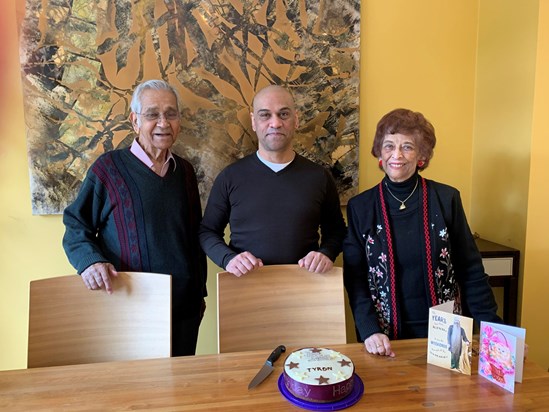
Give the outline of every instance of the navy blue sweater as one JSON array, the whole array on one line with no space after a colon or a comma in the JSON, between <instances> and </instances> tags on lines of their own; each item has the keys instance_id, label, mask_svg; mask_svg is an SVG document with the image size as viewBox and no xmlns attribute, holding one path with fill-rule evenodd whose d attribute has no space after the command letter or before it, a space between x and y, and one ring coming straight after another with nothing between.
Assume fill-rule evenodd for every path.
<instances>
[{"instance_id":1,"label":"navy blue sweater","mask_svg":"<svg viewBox=\"0 0 549 412\"><path fill-rule=\"evenodd\" d=\"M80 273L95 262L110 262L119 271L141 271L171 274L172 278L173 315L177 317L194 316L198 313L203 298L206 294L206 271L205 256L199 247L198 228L201 217L201 208L196 179L192 166L185 160L175 155L176 167L172 165L165 177L159 177L126 148L105 153L91 166L75 201L65 209L63 220L66 230L63 240L63 246L70 262Z\"/></svg>"}]
</instances>

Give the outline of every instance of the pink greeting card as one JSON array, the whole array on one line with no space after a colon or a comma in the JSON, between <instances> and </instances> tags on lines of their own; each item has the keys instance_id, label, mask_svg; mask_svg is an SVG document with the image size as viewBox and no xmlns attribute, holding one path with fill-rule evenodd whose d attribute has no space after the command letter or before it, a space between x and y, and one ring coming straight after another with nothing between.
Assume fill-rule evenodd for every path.
<instances>
[{"instance_id":1,"label":"pink greeting card","mask_svg":"<svg viewBox=\"0 0 549 412\"><path fill-rule=\"evenodd\" d=\"M506 325L486 322L481 322L479 342L479 358L478 371L479 375L510 392L514 393L515 382L522 382L523 364L524 359L525 329Z\"/></svg>"}]
</instances>

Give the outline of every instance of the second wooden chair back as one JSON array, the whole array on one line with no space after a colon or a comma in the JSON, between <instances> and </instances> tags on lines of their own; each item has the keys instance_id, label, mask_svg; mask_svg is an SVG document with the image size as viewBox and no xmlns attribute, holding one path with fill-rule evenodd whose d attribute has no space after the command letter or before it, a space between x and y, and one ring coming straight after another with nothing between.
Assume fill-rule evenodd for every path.
<instances>
[{"instance_id":1,"label":"second wooden chair back","mask_svg":"<svg viewBox=\"0 0 549 412\"><path fill-rule=\"evenodd\" d=\"M166 357L171 356L171 276L151 273L119 272L119 276L113 279L113 292L110 296L103 290L88 290L79 275L72 275L31 281L30 286L28 356L28 367L36 367Z\"/></svg>"},{"instance_id":2,"label":"second wooden chair back","mask_svg":"<svg viewBox=\"0 0 549 412\"><path fill-rule=\"evenodd\" d=\"M311 273L297 265L271 265L257 269L239 278L228 272L218 272L218 349L220 353L247 350L272 349L281 344L288 346L313 346L346 343L344 292L342 274L342 268L334 267L330 272L323 274Z\"/></svg>"}]
</instances>

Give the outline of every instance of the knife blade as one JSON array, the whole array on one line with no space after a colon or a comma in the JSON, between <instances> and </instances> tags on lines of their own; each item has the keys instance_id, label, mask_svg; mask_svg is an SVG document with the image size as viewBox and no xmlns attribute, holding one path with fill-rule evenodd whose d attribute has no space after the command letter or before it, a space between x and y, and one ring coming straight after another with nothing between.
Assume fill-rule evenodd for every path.
<instances>
[{"instance_id":1,"label":"knife blade","mask_svg":"<svg viewBox=\"0 0 549 412\"><path fill-rule=\"evenodd\" d=\"M269 356L266 361L262 367L256 375L251 381L248 386L248 389L252 389L258 385L263 381L271 374L274 369L274 363L286 349L284 345L279 345Z\"/></svg>"}]
</instances>

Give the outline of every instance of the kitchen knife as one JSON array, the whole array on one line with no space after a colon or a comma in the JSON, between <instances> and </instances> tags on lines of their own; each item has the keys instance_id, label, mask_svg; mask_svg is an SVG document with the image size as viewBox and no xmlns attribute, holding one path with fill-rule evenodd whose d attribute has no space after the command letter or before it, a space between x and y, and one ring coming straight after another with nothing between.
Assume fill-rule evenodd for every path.
<instances>
[{"instance_id":1,"label":"kitchen knife","mask_svg":"<svg viewBox=\"0 0 549 412\"><path fill-rule=\"evenodd\" d=\"M256 375L252 380L248 386L248 389L251 389L255 387L259 384L271 374L274 369L274 363L286 349L284 345L280 345L270 354L265 363Z\"/></svg>"}]
</instances>

